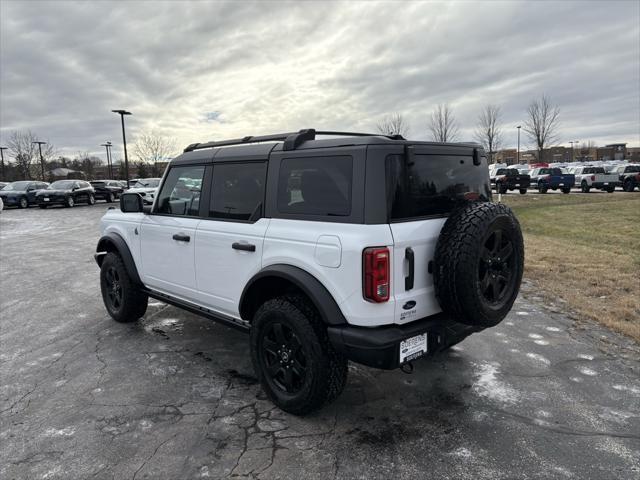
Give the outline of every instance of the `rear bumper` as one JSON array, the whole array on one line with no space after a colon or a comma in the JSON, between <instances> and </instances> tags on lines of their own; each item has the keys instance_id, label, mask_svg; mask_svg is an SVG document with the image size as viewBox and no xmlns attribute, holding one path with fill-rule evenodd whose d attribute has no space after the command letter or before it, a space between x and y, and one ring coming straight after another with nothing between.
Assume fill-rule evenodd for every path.
<instances>
[{"instance_id":1,"label":"rear bumper","mask_svg":"<svg viewBox=\"0 0 640 480\"><path fill-rule=\"evenodd\" d=\"M400 343L404 340L422 334L427 334L427 351L426 356L430 356L441 351L447 347L462 340L470 334L481 330L481 328L467 326L452 322L445 314L442 313L403 325L394 325L371 328L346 325L328 326L328 332L329 338L334 347L351 361L372 367L383 369L394 369L400 366Z\"/></svg>"},{"instance_id":2,"label":"rear bumper","mask_svg":"<svg viewBox=\"0 0 640 480\"><path fill-rule=\"evenodd\" d=\"M620 182L616 181L612 181L610 182L593 182L591 185L592 188L599 188L616 187L620 185Z\"/></svg>"}]
</instances>

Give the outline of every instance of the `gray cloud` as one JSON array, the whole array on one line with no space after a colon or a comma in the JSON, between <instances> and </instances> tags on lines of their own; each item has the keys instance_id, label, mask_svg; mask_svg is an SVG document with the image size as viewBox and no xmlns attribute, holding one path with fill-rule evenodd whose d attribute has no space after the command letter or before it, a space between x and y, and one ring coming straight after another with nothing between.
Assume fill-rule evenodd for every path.
<instances>
[{"instance_id":1,"label":"gray cloud","mask_svg":"<svg viewBox=\"0 0 640 480\"><path fill-rule=\"evenodd\" d=\"M137 132L153 128L178 139L179 144L310 127L370 131L384 114L398 111L408 117L413 138L427 138L427 116L436 103L451 102L465 138L470 139L480 107L490 102L503 106L507 144L515 144L515 126L523 121L527 103L544 92L561 106L561 142L594 140L599 143L623 141L640 146L640 7L638 2L451 2L327 3L170 2L35 2L1 1L0 6L0 135L3 140L12 129L30 128L69 155L81 150L103 154L99 144L111 139L117 146L121 139L118 118L109 110L124 107L135 113L126 123L132 141Z\"/></svg>"}]
</instances>

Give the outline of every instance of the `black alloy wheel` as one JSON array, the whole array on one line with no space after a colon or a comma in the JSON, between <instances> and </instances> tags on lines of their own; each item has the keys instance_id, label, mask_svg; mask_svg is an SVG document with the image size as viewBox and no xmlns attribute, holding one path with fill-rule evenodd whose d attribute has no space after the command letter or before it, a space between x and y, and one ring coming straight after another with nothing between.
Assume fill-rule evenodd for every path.
<instances>
[{"instance_id":1,"label":"black alloy wheel","mask_svg":"<svg viewBox=\"0 0 640 480\"><path fill-rule=\"evenodd\" d=\"M515 287L515 277L513 274L515 266L515 257L513 254L513 244L507 231L497 228L489 234L482 248L478 271L479 288L485 301L491 306L499 305L507 298Z\"/></svg>"},{"instance_id":2,"label":"black alloy wheel","mask_svg":"<svg viewBox=\"0 0 640 480\"><path fill-rule=\"evenodd\" d=\"M260 350L267 373L267 382L272 386L288 394L297 394L305 384L307 373L307 357L304 349L296 333L285 323L274 322L270 324L260 342Z\"/></svg>"},{"instance_id":3,"label":"black alloy wheel","mask_svg":"<svg viewBox=\"0 0 640 480\"><path fill-rule=\"evenodd\" d=\"M106 296L105 300L109 303L110 310L116 311L120 311L123 301L123 291L120 276L115 266L111 266L105 270L105 278Z\"/></svg>"}]
</instances>

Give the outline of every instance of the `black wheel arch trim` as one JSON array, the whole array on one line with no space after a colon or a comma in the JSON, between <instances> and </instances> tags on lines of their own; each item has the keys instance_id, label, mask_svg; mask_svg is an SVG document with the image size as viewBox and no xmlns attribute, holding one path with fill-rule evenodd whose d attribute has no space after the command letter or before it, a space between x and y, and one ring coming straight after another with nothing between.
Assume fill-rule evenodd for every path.
<instances>
[{"instance_id":1,"label":"black wheel arch trim","mask_svg":"<svg viewBox=\"0 0 640 480\"><path fill-rule=\"evenodd\" d=\"M116 233L110 232L103 236L99 239L94 257L98 265L101 266L103 256L109 251L115 250L121 257L126 268L128 274L133 282L138 285L143 285L138 273L133 257L126 242L123 237Z\"/></svg>"},{"instance_id":2,"label":"black wheel arch trim","mask_svg":"<svg viewBox=\"0 0 640 480\"><path fill-rule=\"evenodd\" d=\"M249 298L248 294L255 283L261 279L267 277L276 277L289 281L301 290L312 302L324 323L330 325L339 325L348 324L337 303L333 297L322 283L309 273L301 268L285 264L275 264L266 267L256 274L251 279L244 288L239 303L239 311L242 318L249 321L253 320L247 317L247 313L250 309Z\"/></svg>"}]
</instances>

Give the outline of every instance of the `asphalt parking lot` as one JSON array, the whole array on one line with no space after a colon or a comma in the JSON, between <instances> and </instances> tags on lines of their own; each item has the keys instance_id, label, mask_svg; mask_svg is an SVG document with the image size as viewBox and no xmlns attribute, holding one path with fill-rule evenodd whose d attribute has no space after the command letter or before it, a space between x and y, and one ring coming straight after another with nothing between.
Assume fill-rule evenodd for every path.
<instances>
[{"instance_id":1,"label":"asphalt parking lot","mask_svg":"<svg viewBox=\"0 0 640 480\"><path fill-rule=\"evenodd\" d=\"M246 335L152 300L145 319L134 325L113 323L102 305L93 253L98 236L98 222L106 207L102 202L92 207L10 210L0 213L0 378L0 479L242 478L485 479L511 478L640 479L640 348L631 341L589 322L578 321L563 313L561 305L543 305L532 286L527 284L513 311L499 327L475 335L431 362L417 361L412 376L351 365L348 385L337 402L312 416L300 418L283 413L265 399L252 373Z\"/></svg>"}]
</instances>

